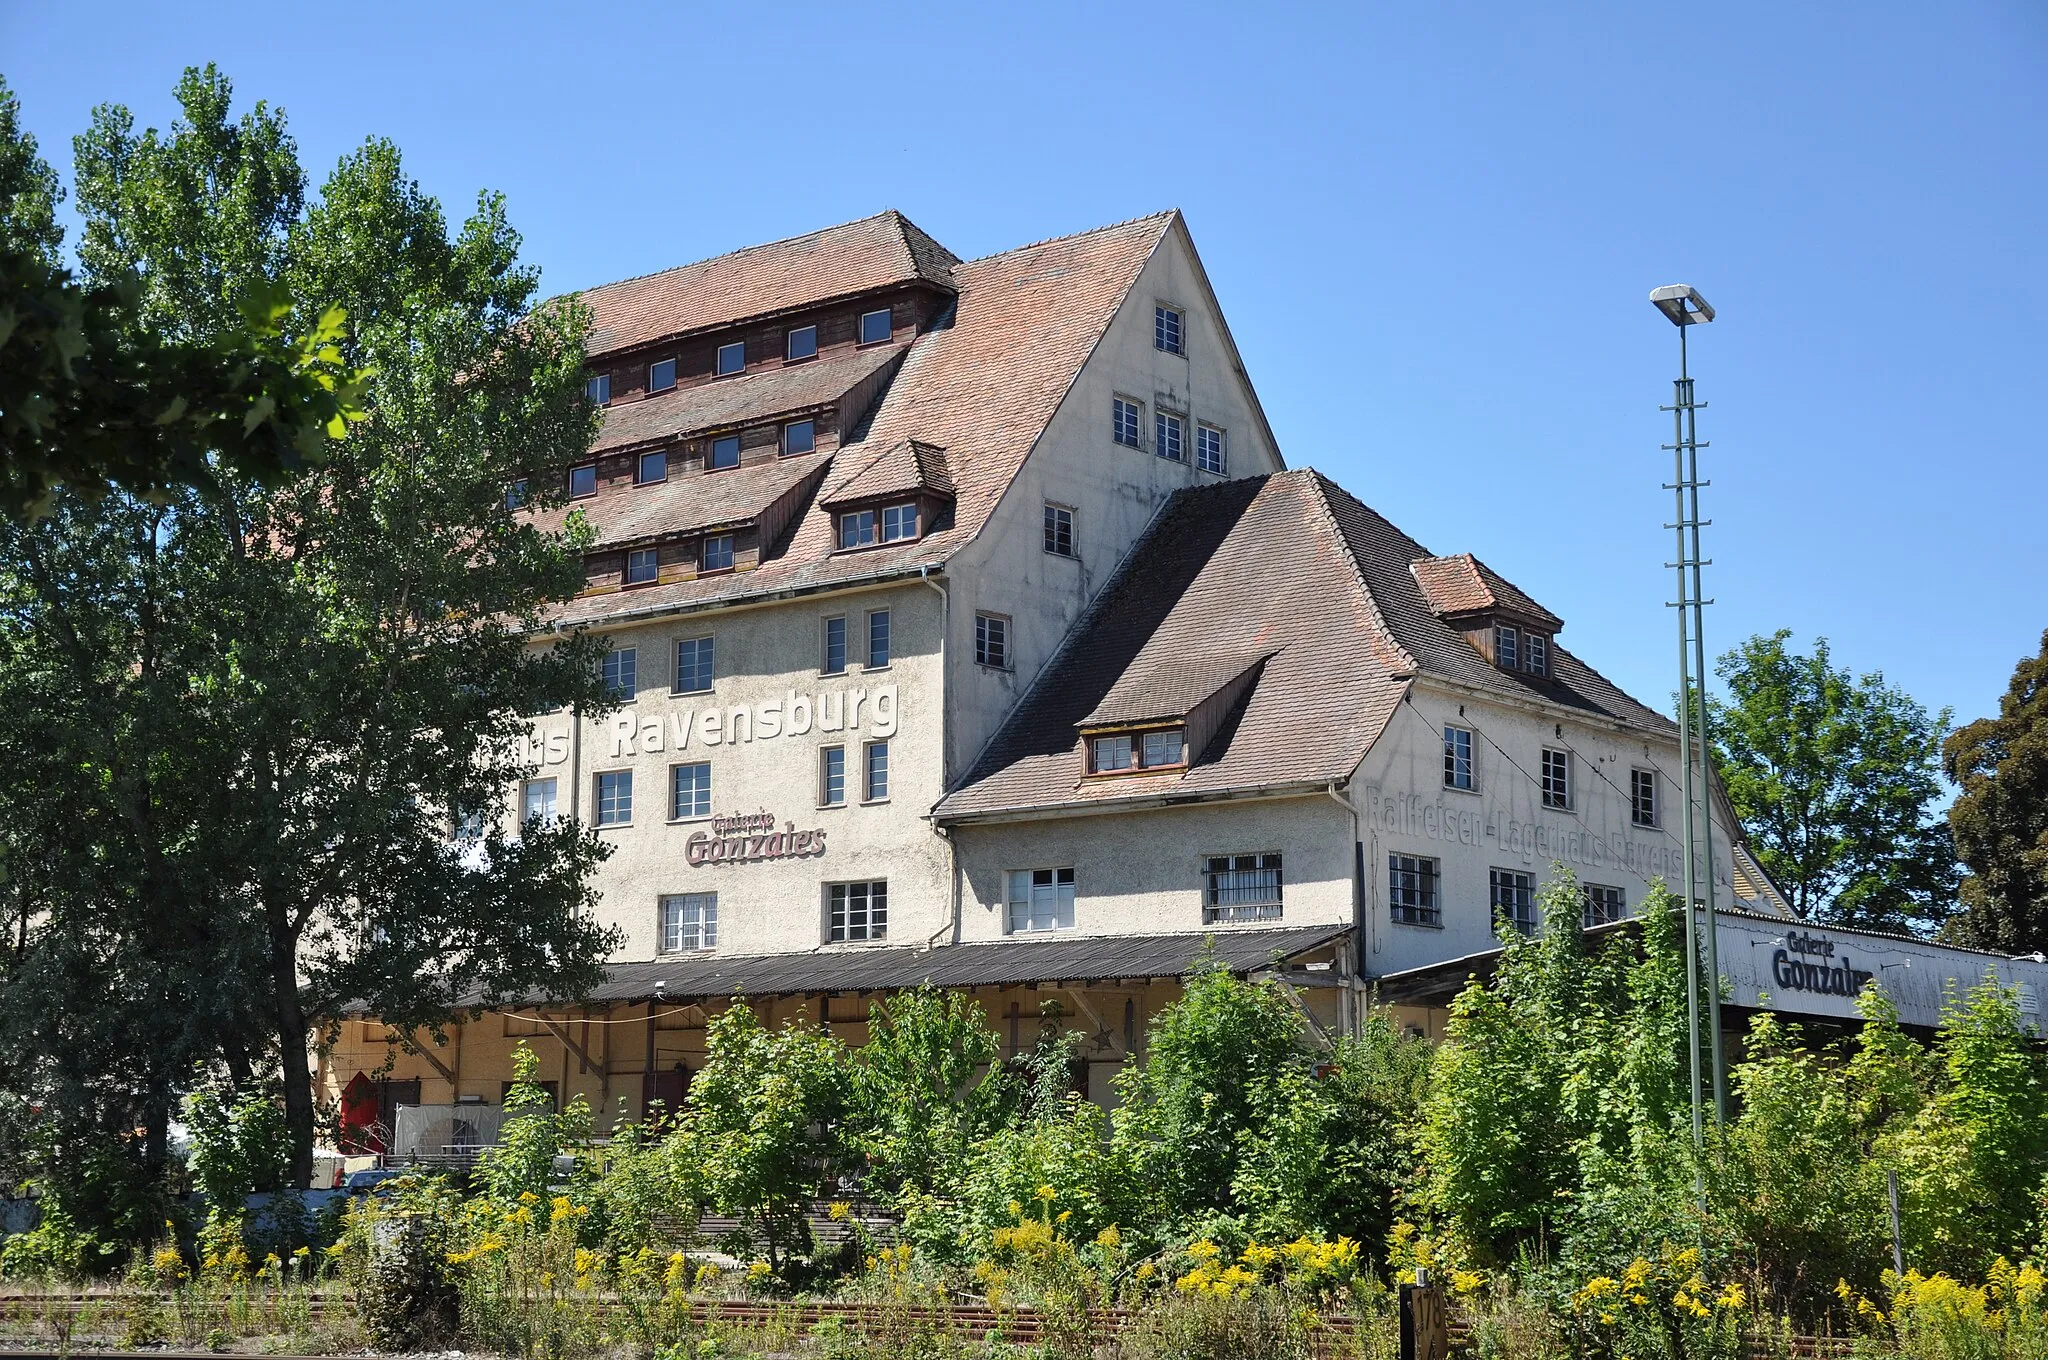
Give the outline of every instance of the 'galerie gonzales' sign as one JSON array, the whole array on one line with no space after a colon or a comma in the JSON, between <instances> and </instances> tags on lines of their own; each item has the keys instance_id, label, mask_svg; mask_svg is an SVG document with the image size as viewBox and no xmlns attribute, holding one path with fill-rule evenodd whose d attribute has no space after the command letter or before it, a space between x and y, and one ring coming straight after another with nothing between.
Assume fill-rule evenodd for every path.
<instances>
[{"instance_id":1,"label":"'galerie gonzales' sign","mask_svg":"<svg viewBox=\"0 0 2048 1360\"><path fill-rule=\"evenodd\" d=\"M1835 942L1815 935L1795 931L1787 935L1784 946L1772 953L1772 978L1778 985L1790 990L1849 997L1857 996L1874 973L1852 967L1846 955L1837 962Z\"/></svg>"},{"instance_id":2,"label":"'galerie gonzales' sign","mask_svg":"<svg viewBox=\"0 0 2048 1360\"><path fill-rule=\"evenodd\" d=\"M697 831L688 838L683 849L688 865L693 866L747 863L766 860L804 858L823 854L827 845L825 829L797 830L792 822L783 822L783 830L776 830L776 817L765 810L757 813L713 816L710 832Z\"/></svg>"}]
</instances>

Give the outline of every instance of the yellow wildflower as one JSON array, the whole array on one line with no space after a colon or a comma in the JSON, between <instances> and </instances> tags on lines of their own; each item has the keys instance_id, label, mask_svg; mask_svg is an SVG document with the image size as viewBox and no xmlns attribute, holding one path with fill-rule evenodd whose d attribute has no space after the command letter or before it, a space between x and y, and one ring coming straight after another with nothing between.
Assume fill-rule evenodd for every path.
<instances>
[{"instance_id":1,"label":"yellow wildflower","mask_svg":"<svg viewBox=\"0 0 2048 1360\"><path fill-rule=\"evenodd\" d=\"M828 1210L829 1218L836 1222L843 1222L851 1219L851 1204L845 1201L836 1201L831 1203Z\"/></svg>"}]
</instances>

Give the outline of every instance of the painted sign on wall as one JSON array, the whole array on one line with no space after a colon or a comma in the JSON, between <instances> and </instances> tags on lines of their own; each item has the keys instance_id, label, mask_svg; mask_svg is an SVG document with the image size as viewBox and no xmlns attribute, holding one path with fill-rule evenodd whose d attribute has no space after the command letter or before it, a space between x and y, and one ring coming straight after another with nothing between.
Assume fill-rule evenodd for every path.
<instances>
[{"instance_id":1,"label":"painted sign on wall","mask_svg":"<svg viewBox=\"0 0 2048 1360\"><path fill-rule=\"evenodd\" d=\"M764 810L756 813L713 816L710 831L696 830L685 843L684 854L689 866L728 865L780 859L793 859L821 855L826 849L826 833L823 829L797 830L792 822L785 822L778 832L775 815Z\"/></svg>"}]
</instances>

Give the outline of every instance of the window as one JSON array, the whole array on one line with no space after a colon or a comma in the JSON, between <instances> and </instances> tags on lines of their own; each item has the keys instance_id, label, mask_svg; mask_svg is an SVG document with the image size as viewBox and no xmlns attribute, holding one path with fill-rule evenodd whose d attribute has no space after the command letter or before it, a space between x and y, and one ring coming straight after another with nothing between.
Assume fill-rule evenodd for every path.
<instances>
[{"instance_id":1,"label":"window","mask_svg":"<svg viewBox=\"0 0 2048 1360\"><path fill-rule=\"evenodd\" d=\"M1183 314L1177 309L1161 305L1155 307L1155 348L1166 353L1178 355L1183 354Z\"/></svg>"},{"instance_id":2,"label":"window","mask_svg":"<svg viewBox=\"0 0 2048 1360\"><path fill-rule=\"evenodd\" d=\"M1134 769L1134 745L1131 736L1127 735L1093 737L1090 743L1091 768L1094 773L1104 773Z\"/></svg>"},{"instance_id":3,"label":"window","mask_svg":"<svg viewBox=\"0 0 2048 1360\"><path fill-rule=\"evenodd\" d=\"M1182 417L1160 411L1155 418L1155 453L1160 457L1176 462L1185 461L1184 435L1185 423Z\"/></svg>"},{"instance_id":4,"label":"window","mask_svg":"<svg viewBox=\"0 0 2048 1360\"><path fill-rule=\"evenodd\" d=\"M1531 874L1500 869L1490 869L1490 899L1495 923L1507 922L1524 935L1534 934L1537 925L1534 904L1534 880Z\"/></svg>"},{"instance_id":5,"label":"window","mask_svg":"<svg viewBox=\"0 0 2048 1360\"><path fill-rule=\"evenodd\" d=\"M648 584L656 581L658 574L658 554L656 548L629 550L626 562L624 581L626 585Z\"/></svg>"},{"instance_id":6,"label":"window","mask_svg":"<svg viewBox=\"0 0 2048 1360\"><path fill-rule=\"evenodd\" d=\"M609 373L591 376L586 383L586 397L592 403L601 406L609 404L611 380Z\"/></svg>"},{"instance_id":7,"label":"window","mask_svg":"<svg viewBox=\"0 0 2048 1360\"><path fill-rule=\"evenodd\" d=\"M485 814L480 808L458 809L453 819L453 838L456 843L473 847L483 839L485 832Z\"/></svg>"},{"instance_id":8,"label":"window","mask_svg":"<svg viewBox=\"0 0 2048 1360\"><path fill-rule=\"evenodd\" d=\"M658 483L666 480L668 456L664 449L640 454L636 470L636 484Z\"/></svg>"},{"instance_id":9,"label":"window","mask_svg":"<svg viewBox=\"0 0 2048 1360\"><path fill-rule=\"evenodd\" d=\"M1512 627L1502 625L1495 628L1496 662L1502 668L1512 670L1518 668L1517 631Z\"/></svg>"},{"instance_id":10,"label":"window","mask_svg":"<svg viewBox=\"0 0 2048 1360\"><path fill-rule=\"evenodd\" d=\"M628 824L632 820L632 771L617 771L597 774L596 779L597 826Z\"/></svg>"},{"instance_id":11,"label":"window","mask_svg":"<svg viewBox=\"0 0 2048 1360\"><path fill-rule=\"evenodd\" d=\"M1542 754L1541 781L1543 805L1547 807L1569 810L1572 806L1570 779L1570 753L1564 750L1544 748Z\"/></svg>"},{"instance_id":12,"label":"window","mask_svg":"<svg viewBox=\"0 0 2048 1360\"><path fill-rule=\"evenodd\" d=\"M975 660L980 665L1006 670L1009 665L1008 642L1009 620L1002 616L977 613L975 621Z\"/></svg>"},{"instance_id":13,"label":"window","mask_svg":"<svg viewBox=\"0 0 2048 1360\"><path fill-rule=\"evenodd\" d=\"M712 689L714 674L714 639L710 636L680 640L677 645L673 691L677 693L706 692Z\"/></svg>"},{"instance_id":14,"label":"window","mask_svg":"<svg viewBox=\"0 0 2048 1360\"><path fill-rule=\"evenodd\" d=\"M1123 733L1093 737L1089 741L1090 772L1097 774L1185 765L1187 754L1184 726L1137 733Z\"/></svg>"},{"instance_id":15,"label":"window","mask_svg":"<svg viewBox=\"0 0 2048 1360\"><path fill-rule=\"evenodd\" d=\"M1113 437L1116 443L1136 448L1141 446L1141 408L1139 404L1118 396L1113 403Z\"/></svg>"},{"instance_id":16,"label":"window","mask_svg":"<svg viewBox=\"0 0 2048 1360\"><path fill-rule=\"evenodd\" d=\"M730 435L717 438L713 440L707 462L707 470L722 470L739 466L741 459L741 441L739 435Z\"/></svg>"},{"instance_id":17,"label":"window","mask_svg":"<svg viewBox=\"0 0 2048 1360\"><path fill-rule=\"evenodd\" d=\"M787 335L786 350L786 361L795 361L813 358L817 353L817 327L813 325L790 330Z\"/></svg>"},{"instance_id":18,"label":"window","mask_svg":"<svg viewBox=\"0 0 2048 1360\"><path fill-rule=\"evenodd\" d=\"M889 667L891 657L891 618L889 610L875 610L867 615L868 631L866 669L877 669Z\"/></svg>"},{"instance_id":19,"label":"window","mask_svg":"<svg viewBox=\"0 0 2048 1360\"><path fill-rule=\"evenodd\" d=\"M918 507L913 504L886 507L882 512L882 541L889 542L915 539L918 535Z\"/></svg>"},{"instance_id":20,"label":"window","mask_svg":"<svg viewBox=\"0 0 2048 1360\"><path fill-rule=\"evenodd\" d=\"M1197 426L1196 457L1197 465L1201 470L1216 474L1225 474L1227 468L1224 431L1216 427L1202 424Z\"/></svg>"},{"instance_id":21,"label":"window","mask_svg":"<svg viewBox=\"0 0 2048 1360\"><path fill-rule=\"evenodd\" d=\"M874 881L828 885L828 938L831 943L885 939L887 923L887 881Z\"/></svg>"},{"instance_id":22,"label":"window","mask_svg":"<svg viewBox=\"0 0 2048 1360\"><path fill-rule=\"evenodd\" d=\"M892 312L887 308L861 314L859 325L859 343L863 345L883 343L889 341L893 334Z\"/></svg>"},{"instance_id":23,"label":"window","mask_svg":"<svg viewBox=\"0 0 2048 1360\"><path fill-rule=\"evenodd\" d=\"M746 365L744 342L733 342L718 347L716 354L715 375L725 376L742 372Z\"/></svg>"},{"instance_id":24,"label":"window","mask_svg":"<svg viewBox=\"0 0 2048 1360\"><path fill-rule=\"evenodd\" d=\"M871 509L845 513L838 517L838 545L841 551L873 545L877 542L878 526L877 511Z\"/></svg>"},{"instance_id":25,"label":"window","mask_svg":"<svg viewBox=\"0 0 2048 1360\"><path fill-rule=\"evenodd\" d=\"M1524 660L1528 671L1533 674L1543 675L1548 673L1548 639L1544 635L1526 632L1523 636Z\"/></svg>"},{"instance_id":26,"label":"window","mask_svg":"<svg viewBox=\"0 0 2048 1360\"><path fill-rule=\"evenodd\" d=\"M815 448L815 420L805 419L788 423L783 426L781 453L786 456L812 452Z\"/></svg>"},{"instance_id":27,"label":"window","mask_svg":"<svg viewBox=\"0 0 2048 1360\"><path fill-rule=\"evenodd\" d=\"M1473 735L1470 730L1447 725L1444 729L1444 769L1443 782L1446 787L1470 791L1475 787L1472 754Z\"/></svg>"},{"instance_id":28,"label":"window","mask_svg":"<svg viewBox=\"0 0 2048 1360\"><path fill-rule=\"evenodd\" d=\"M1281 856L1275 853L1207 857L1204 862L1205 894L1203 919L1205 924L1279 918L1282 914L1282 883Z\"/></svg>"},{"instance_id":29,"label":"window","mask_svg":"<svg viewBox=\"0 0 2048 1360\"><path fill-rule=\"evenodd\" d=\"M552 778L527 780L522 787L521 806L521 821L550 820L557 816L557 781Z\"/></svg>"},{"instance_id":30,"label":"window","mask_svg":"<svg viewBox=\"0 0 2048 1360\"><path fill-rule=\"evenodd\" d=\"M700 572L711 572L731 569L734 564L734 537L729 534L707 536L703 541L699 568Z\"/></svg>"},{"instance_id":31,"label":"window","mask_svg":"<svg viewBox=\"0 0 2048 1360\"><path fill-rule=\"evenodd\" d=\"M1073 511L1068 508L1048 503L1044 508L1043 540L1044 552L1071 558L1074 554Z\"/></svg>"},{"instance_id":32,"label":"window","mask_svg":"<svg viewBox=\"0 0 2048 1360\"><path fill-rule=\"evenodd\" d=\"M1174 728L1161 731L1154 731L1143 734L1141 755L1143 766L1150 768L1183 764L1185 760L1184 743L1185 739L1184 728Z\"/></svg>"},{"instance_id":33,"label":"window","mask_svg":"<svg viewBox=\"0 0 2048 1360\"><path fill-rule=\"evenodd\" d=\"M1011 871L1008 876L1008 928L1013 933L1070 929L1074 927L1075 871L1068 867Z\"/></svg>"},{"instance_id":34,"label":"window","mask_svg":"<svg viewBox=\"0 0 2048 1360\"><path fill-rule=\"evenodd\" d=\"M1634 825L1653 828L1660 825L1660 815L1657 776L1653 770L1633 769L1631 773L1631 818Z\"/></svg>"},{"instance_id":35,"label":"window","mask_svg":"<svg viewBox=\"0 0 2048 1360\"><path fill-rule=\"evenodd\" d=\"M823 643L820 669L822 674L831 675L843 673L847 667L847 621L842 615L823 620Z\"/></svg>"},{"instance_id":36,"label":"window","mask_svg":"<svg viewBox=\"0 0 2048 1360\"><path fill-rule=\"evenodd\" d=\"M666 391L676 386L677 363L673 358L651 364L649 371L648 389L650 394Z\"/></svg>"},{"instance_id":37,"label":"window","mask_svg":"<svg viewBox=\"0 0 2048 1360\"><path fill-rule=\"evenodd\" d=\"M671 766L671 801L670 816L672 820L708 817L711 810L711 773L709 763L697 762Z\"/></svg>"},{"instance_id":38,"label":"window","mask_svg":"<svg viewBox=\"0 0 2048 1360\"><path fill-rule=\"evenodd\" d=\"M572 498L594 496L597 489L596 464L583 464L571 468L569 472L569 494Z\"/></svg>"},{"instance_id":39,"label":"window","mask_svg":"<svg viewBox=\"0 0 2048 1360\"><path fill-rule=\"evenodd\" d=\"M886 800L889 796L889 744L885 741L867 743L865 747L864 800L870 802Z\"/></svg>"},{"instance_id":40,"label":"window","mask_svg":"<svg viewBox=\"0 0 2048 1360\"><path fill-rule=\"evenodd\" d=\"M1583 886L1585 898L1583 925L1588 928L1617 921L1623 918L1624 906L1622 891L1617 887L1587 884Z\"/></svg>"},{"instance_id":41,"label":"window","mask_svg":"<svg viewBox=\"0 0 2048 1360\"><path fill-rule=\"evenodd\" d=\"M839 745L821 748L819 801L821 806L830 807L843 806L845 802L845 749Z\"/></svg>"},{"instance_id":42,"label":"window","mask_svg":"<svg viewBox=\"0 0 2048 1360\"><path fill-rule=\"evenodd\" d=\"M717 946L718 906L717 893L693 893L661 897L661 950L668 953L709 950Z\"/></svg>"},{"instance_id":43,"label":"window","mask_svg":"<svg viewBox=\"0 0 2048 1360\"><path fill-rule=\"evenodd\" d=\"M504 505L507 510L516 510L524 506L528 499L528 483L525 478L514 480L507 488L504 499Z\"/></svg>"},{"instance_id":44,"label":"window","mask_svg":"<svg viewBox=\"0 0 2048 1360\"><path fill-rule=\"evenodd\" d=\"M637 649L630 647L612 650L604 658L601 670L602 685L606 694L614 699L632 699L637 692L636 673Z\"/></svg>"},{"instance_id":45,"label":"window","mask_svg":"<svg viewBox=\"0 0 2048 1360\"><path fill-rule=\"evenodd\" d=\"M1393 921L1407 924L1441 927L1442 919L1438 893L1439 877L1439 861L1433 858L1400 854L1389 854L1389 902Z\"/></svg>"}]
</instances>

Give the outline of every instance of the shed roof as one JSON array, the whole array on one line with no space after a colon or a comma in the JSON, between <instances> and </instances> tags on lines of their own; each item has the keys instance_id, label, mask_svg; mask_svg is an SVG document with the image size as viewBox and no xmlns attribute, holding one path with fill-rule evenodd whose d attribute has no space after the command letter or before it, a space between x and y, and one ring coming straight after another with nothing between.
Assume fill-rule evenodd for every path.
<instances>
[{"instance_id":1,"label":"shed roof","mask_svg":"<svg viewBox=\"0 0 2048 1360\"><path fill-rule=\"evenodd\" d=\"M838 403L873 374L902 360L907 347L894 345L856 350L781 369L758 370L739 376L702 383L607 407L593 452L598 453L772 419ZM849 424L865 412L849 412L844 415Z\"/></svg>"}]
</instances>

